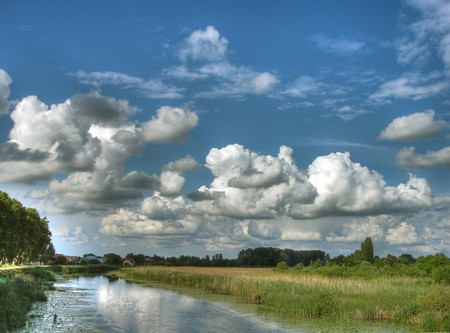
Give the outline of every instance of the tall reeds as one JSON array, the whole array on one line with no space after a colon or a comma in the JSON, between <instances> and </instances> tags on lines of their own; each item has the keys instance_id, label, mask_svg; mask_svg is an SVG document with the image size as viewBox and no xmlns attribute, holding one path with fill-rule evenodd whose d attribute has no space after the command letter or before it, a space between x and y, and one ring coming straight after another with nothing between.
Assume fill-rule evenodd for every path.
<instances>
[{"instance_id":1,"label":"tall reeds","mask_svg":"<svg viewBox=\"0 0 450 333\"><path fill-rule=\"evenodd\" d=\"M245 302L256 304L258 312L285 318L324 318L338 320L365 320L410 325L419 329L438 331L450 331L450 286L433 284L418 278L406 277L378 277L370 279L364 278L322 276L289 271L280 272L267 269L225 268L169 267L137 267L120 270L117 274L127 279L143 281L161 282L174 285L203 289L215 293L235 296Z\"/></svg>"}]
</instances>

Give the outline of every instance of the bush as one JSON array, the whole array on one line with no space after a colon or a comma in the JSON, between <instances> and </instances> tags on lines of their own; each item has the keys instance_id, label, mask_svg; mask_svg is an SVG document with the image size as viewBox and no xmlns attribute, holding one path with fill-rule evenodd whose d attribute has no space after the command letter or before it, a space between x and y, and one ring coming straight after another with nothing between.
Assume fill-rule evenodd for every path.
<instances>
[{"instance_id":1,"label":"bush","mask_svg":"<svg viewBox=\"0 0 450 333\"><path fill-rule=\"evenodd\" d=\"M289 265L284 261L282 261L278 263L276 267L276 270L283 271L287 270L289 269Z\"/></svg>"},{"instance_id":2,"label":"bush","mask_svg":"<svg viewBox=\"0 0 450 333\"><path fill-rule=\"evenodd\" d=\"M432 272L432 278L433 282L438 283L446 284L450 284L450 265L446 266L441 266L433 269Z\"/></svg>"}]
</instances>

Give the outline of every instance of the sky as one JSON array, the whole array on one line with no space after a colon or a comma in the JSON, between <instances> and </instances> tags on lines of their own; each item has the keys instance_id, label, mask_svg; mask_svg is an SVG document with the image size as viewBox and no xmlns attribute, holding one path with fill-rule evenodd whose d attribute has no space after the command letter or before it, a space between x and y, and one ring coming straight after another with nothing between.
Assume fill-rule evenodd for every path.
<instances>
[{"instance_id":1,"label":"sky","mask_svg":"<svg viewBox=\"0 0 450 333\"><path fill-rule=\"evenodd\" d=\"M355 252L366 237L372 237L376 255L411 253L416 256L450 252L450 1L442 0L200 1L102 1L0 0L0 189L48 218L56 251L67 255L129 253L170 256L220 254L234 259L241 249L268 246L300 250L321 249L333 256Z\"/></svg>"}]
</instances>

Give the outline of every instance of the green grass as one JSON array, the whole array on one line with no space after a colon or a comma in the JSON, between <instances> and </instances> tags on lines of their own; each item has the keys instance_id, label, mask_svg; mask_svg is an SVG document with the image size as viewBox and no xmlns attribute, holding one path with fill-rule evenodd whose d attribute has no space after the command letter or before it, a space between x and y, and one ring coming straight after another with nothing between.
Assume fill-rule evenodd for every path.
<instances>
[{"instance_id":1,"label":"green grass","mask_svg":"<svg viewBox=\"0 0 450 333\"><path fill-rule=\"evenodd\" d=\"M46 300L45 290L47 290L50 282L55 280L55 275L50 269L40 267L38 268L28 268L0 270L0 332L8 332L25 325L27 318L27 314L30 310L33 302Z\"/></svg>"},{"instance_id":2,"label":"green grass","mask_svg":"<svg viewBox=\"0 0 450 333\"><path fill-rule=\"evenodd\" d=\"M350 277L315 275L294 270L278 271L263 269L231 268L158 267L137 267L118 270L114 274L130 280L160 282L175 285L201 289L220 294L232 295L244 302L254 304L259 313L286 319L316 319L333 320L337 322L348 321L365 321L405 325L416 331L450 331L450 286L446 284L435 284L429 279L406 276Z\"/></svg>"}]
</instances>

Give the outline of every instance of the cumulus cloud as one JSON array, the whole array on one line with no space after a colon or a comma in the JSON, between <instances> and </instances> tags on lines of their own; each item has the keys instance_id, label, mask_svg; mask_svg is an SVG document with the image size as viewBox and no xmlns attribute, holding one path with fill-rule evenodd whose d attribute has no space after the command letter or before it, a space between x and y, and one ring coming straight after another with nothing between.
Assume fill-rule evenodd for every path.
<instances>
[{"instance_id":1,"label":"cumulus cloud","mask_svg":"<svg viewBox=\"0 0 450 333\"><path fill-rule=\"evenodd\" d=\"M201 165L190 156L185 157L174 162L170 162L166 165L165 165L163 169L169 171L176 171L180 172L189 171L195 171L200 170L201 166Z\"/></svg>"},{"instance_id":2,"label":"cumulus cloud","mask_svg":"<svg viewBox=\"0 0 450 333\"><path fill-rule=\"evenodd\" d=\"M389 244L393 245L410 244L416 243L418 241L418 237L416 232L416 228L412 225L405 222L401 222L396 228L391 228L387 230L386 240Z\"/></svg>"},{"instance_id":3,"label":"cumulus cloud","mask_svg":"<svg viewBox=\"0 0 450 333\"><path fill-rule=\"evenodd\" d=\"M173 195L180 191L185 181L181 173L199 167L193 159L188 157L172 164L160 177L142 172L125 172L125 161L132 156L139 156L148 142L168 142L184 139L190 129L196 126L199 117L194 113L177 108L165 107L159 109L154 119L141 123L133 123L129 119L137 110L126 101L103 96L97 92L74 95L63 103L48 106L34 96L24 97L10 114L14 124L9 134L10 140L0 146L2 154L0 158L0 181L32 182L50 180L47 189L33 192L32 196L43 200L49 209L54 211L107 210L127 200L141 198L144 192L160 189L163 194ZM54 180L55 175L65 175Z\"/></svg>"},{"instance_id":4,"label":"cumulus cloud","mask_svg":"<svg viewBox=\"0 0 450 333\"><path fill-rule=\"evenodd\" d=\"M185 182L185 178L181 173L172 171L163 171L160 176L160 190L161 194L168 196L177 195L181 192Z\"/></svg>"},{"instance_id":5,"label":"cumulus cloud","mask_svg":"<svg viewBox=\"0 0 450 333\"><path fill-rule=\"evenodd\" d=\"M367 218L362 221L353 221L349 223L344 223L342 227L342 231L338 233L332 232L326 236L326 241L337 242L351 242L360 241L368 237L372 238L374 240L379 240L383 237L384 233L383 229L377 220L372 218Z\"/></svg>"},{"instance_id":6,"label":"cumulus cloud","mask_svg":"<svg viewBox=\"0 0 450 333\"><path fill-rule=\"evenodd\" d=\"M433 205L435 201L430 187L425 179L415 177L411 175L409 181L405 184L400 184L396 187L387 186L386 182L379 173L352 161L349 153L333 153L326 156L317 157L308 168L308 180L318 192L313 204L297 205L292 206L290 214L297 218L312 218L320 216L347 215L357 215L366 214L375 215L392 212L413 211Z\"/></svg>"},{"instance_id":7,"label":"cumulus cloud","mask_svg":"<svg viewBox=\"0 0 450 333\"><path fill-rule=\"evenodd\" d=\"M408 147L403 149L398 153L397 158L397 162L399 166L407 168L418 168L420 169L433 167L437 166L441 166L450 167L450 147L446 147L440 150L436 151L429 151L423 154L415 154L415 147Z\"/></svg>"},{"instance_id":8,"label":"cumulus cloud","mask_svg":"<svg viewBox=\"0 0 450 333\"><path fill-rule=\"evenodd\" d=\"M163 83L160 79L145 80L141 78L132 76L126 74L109 71L102 72L96 71L92 72L78 71L69 74L78 79L79 83L90 85L99 88L107 85L116 86L128 90L135 91L146 98L157 99L170 99L182 97L183 89Z\"/></svg>"},{"instance_id":9,"label":"cumulus cloud","mask_svg":"<svg viewBox=\"0 0 450 333\"><path fill-rule=\"evenodd\" d=\"M435 137L438 137L443 129L448 128L448 124L445 121L435 120L435 112L432 110L428 110L424 112L414 113L410 115L397 118L392 121L380 134L378 139L392 141L396 140L405 141Z\"/></svg>"},{"instance_id":10,"label":"cumulus cloud","mask_svg":"<svg viewBox=\"0 0 450 333\"><path fill-rule=\"evenodd\" d=\"M6 71L0 69L0 115L4 113L7 113L9 104L8 100L10 93L9 85L13 82L11 78Z\"/></svg>"},{"instance_id":11,"label":"cumulus cloud","mask_svg":"<svg viewBox=\"0 0 450 333\"><path fill-rule=\"evenodd\" d=\"M79 244L85 244L89 242L90 238L88 234L83 230L82 226L78 226L72 231L68 228L64 226L63 227L59 227L51 230L52 232L52 236L59 238L62 242L69 242L76 245Z\"/></svg>"},{"instance_id":12,"label":"cumulus cloud","mask_svg":"<svg viewBox=\"0 0 450 333\"><path fill-rule=\"evenodd\" d=\"M215 61L223 59L225 57L228 45L228 40L224 37L220 36L220 33L213 26L209 26L204 30L197 30L191 33L189 37L186 38L179 52L179 58L183 61L192 60Z\"/></svg>"},{"instance_id":13,"label":"cumulus cloud","mask_svg":"<svg viewBox=\"0 0 450 333\"><path fill-rule=\"evenodd\" d=\"M120 209L102 219L100 231L105 234L120 237L131 236L158 239L162 236L182 237L195 235L195 243L210 249L240 248L251 245L288 243L294 241L316 242L324 239L331 242L358 242L367 237L380 241L384 240L392 245L396 236L402 234L402 244L409 244L418 238L413 219L407 220L406 226L392 227L398 220L387 214L408 213L410 217L422 210L445 201L441 198L435 198L426 180L411 175L407 183L389 187L380 174L352 161L349 153L336 153L316 158L304 172L298 169L293 158L293 149L282 145L276 156L258 154L237 144L219 148L212 148L206 157L205 167L210 170L214 178L209 185L203 185L187 196L179 196L184 178L182 173L198 167L189 156L168 164L162 169L158 190L143 200L137 209ZM353 215L351 223L343 219ZM164 183L166 194L160 191ZM386 231L382 224L391 226Z\"/></svg>"},{"instance_id":14,"label":"cumulus cloud","mask_svg":"<svg viewBox=\"0 0 450 333\"><path fill-rule=\"evenodd\" d=\"M157 110L157 115L150 120L142 124L142 130L143 136L146 142L167 142L186 139L188 131L197 126L199 118L194 112L184 110L180 108L175 108L167 106L164 106Z\"/></svg>"},{"instance_id":15,"label":"cumulus cloud","mask_svg":"<svg viewBox=\"0 0 450 333\"><path fill-rule=\"evenodd\" d=\"M100 232L107 235L122 236L142 235L153 236L176 235L192 235L198 230L200 223L191 219L189 216L178 212L174 212L173 209L177 209L178 204L167 205L164 207L155 207L160 203L147 203L143 204L143 211L155 216L155 218L150 217L139 212L135 212L125 209L120 209L113 213L102 218L100 226ZM170 219L171 213L177 219Z\"/></svg>"}]
</instances>

